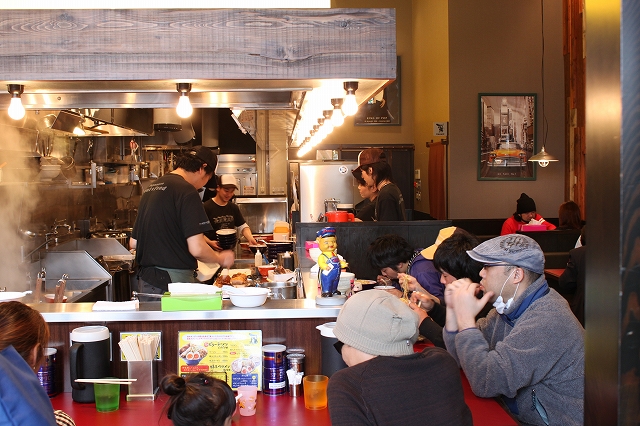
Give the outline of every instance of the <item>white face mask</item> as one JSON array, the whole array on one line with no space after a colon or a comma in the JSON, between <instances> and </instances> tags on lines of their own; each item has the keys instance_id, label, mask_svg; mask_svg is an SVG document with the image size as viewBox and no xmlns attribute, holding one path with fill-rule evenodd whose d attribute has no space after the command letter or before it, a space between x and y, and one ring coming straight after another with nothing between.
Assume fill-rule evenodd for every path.
<instances>
[{"instance_id":1,"label":"white face mask","mask_svg":"<svg viewBox=\"0 0 640 426\"><path fill-rule=\"evenodd\" d=\"M502 292L506 283L512 276L516 269L514 268L507 278L504 282L502 286L500 294L496 300L493 304L499 314L503 314L505 310L509 309L510 305L511 305L517 293L519 286L519 282L516 288L516 290L514 294L511 298L507 300L506 305L503 301Z\"/></svg>"}]
</instances>

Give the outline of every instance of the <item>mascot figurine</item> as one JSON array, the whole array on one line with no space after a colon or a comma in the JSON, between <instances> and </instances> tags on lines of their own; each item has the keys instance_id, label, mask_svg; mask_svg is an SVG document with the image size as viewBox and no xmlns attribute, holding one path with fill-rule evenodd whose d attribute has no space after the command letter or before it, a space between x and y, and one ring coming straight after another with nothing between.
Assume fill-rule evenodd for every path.
<instances>
[{"instance_id":1,"label":"mascot figurine","mask_svg":"<svg viewBox=\"0 0 640 426\"><path fill-rule=\"evenodd\" d=\"M330 297L334 295L340 295L340 292L337 290L340 277L341 268L345 268L348 264L339 258L337 252L336 230L332 227L326 227L317 232L317 236L316 240L322 253L318 256L318 263L319 267L318 278L321 288L321 297Z\"/></svg>"}]
</instances>

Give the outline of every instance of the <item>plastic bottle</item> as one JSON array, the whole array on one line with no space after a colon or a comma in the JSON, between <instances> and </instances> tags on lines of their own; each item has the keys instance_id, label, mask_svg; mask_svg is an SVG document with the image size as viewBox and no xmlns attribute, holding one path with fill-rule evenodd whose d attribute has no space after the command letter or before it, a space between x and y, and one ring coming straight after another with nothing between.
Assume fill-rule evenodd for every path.
<instances>
[{"instance_id":1,"label":"plastic bottle","mask_svg":"<svg viewBox=\"0 0 640 426\"><path fill-rule=\"evenodd\" d=\"M255 266L258 267L262 265L263 264L263 260L262 255L259 249L257 249L255 256Z\"/></svg>"}]
</instances>

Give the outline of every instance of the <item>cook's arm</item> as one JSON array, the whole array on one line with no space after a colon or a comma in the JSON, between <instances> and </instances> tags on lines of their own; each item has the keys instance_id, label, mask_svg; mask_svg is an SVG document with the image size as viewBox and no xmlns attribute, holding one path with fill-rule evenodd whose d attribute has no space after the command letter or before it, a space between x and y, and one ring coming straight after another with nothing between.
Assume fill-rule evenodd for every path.
<instances>
[{"instance_id":1,"label":"cook's arm","mask_svg":"<svg viewBox=\"0 0 640 426\"><path fill-rule=\"evenodd\" d=\"M132 249L136 249L137 245L137 240L131 237L129 240L129 248Z\"/></svg>"},{"instance_id":2,"label":"cook's arm","mask_svg":"<svg viewBox=\"0 0 640 426\"><path fill-rule=\"evenodd\" d=\"M253 235L249 226L246 226L241 232L242 232L242 234L251 245L257 245L257 242L253 236Z\"/></svg>"},{"instance_id":3,"label":"cook's arm","mask_svg":"<svg viewBox=\"0 0 640 426\"><path fill-rule=\"evenodd\" d=\"M188 249L191 255L197 259L205 263L218 263L224 268L230 268L234 262L234 256L233 251L228 250L217 252L212 249L206 242L203 234L197 234L187 238Z\"/></svg>"}]
</instances>

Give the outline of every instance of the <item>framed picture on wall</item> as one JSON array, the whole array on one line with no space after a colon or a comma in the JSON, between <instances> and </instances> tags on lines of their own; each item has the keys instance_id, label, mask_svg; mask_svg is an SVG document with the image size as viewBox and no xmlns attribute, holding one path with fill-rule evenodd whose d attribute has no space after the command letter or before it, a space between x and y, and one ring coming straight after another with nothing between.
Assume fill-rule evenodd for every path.
<instances>
[{"instance_id":1,"label":"framed picture on wall","mask_svg":"<svg viewBox=\"0 0 640 426\"><path fill-rule=\"evenodd\" d=\"M478 180L536 180L536 168L533 162L528 161L536 151L536 94L489 94L479 93L479 131L478 162Z\"/></svg>"},{"instance_id":2,"label":"framed picture on wall","mask_svg":"<svg viewBox=\"0 0 640 426\"><path fill-rule=\"evenodd\" d=\"M401 125L400 114L400 77L401 73L400 62L400 57L398 57L397 62L396 79L381 91L364 103L359 106L358 111L354 117L354 125L358 126L373 125L392 125L397 126Z\"/></svg>"}]
</instances>

